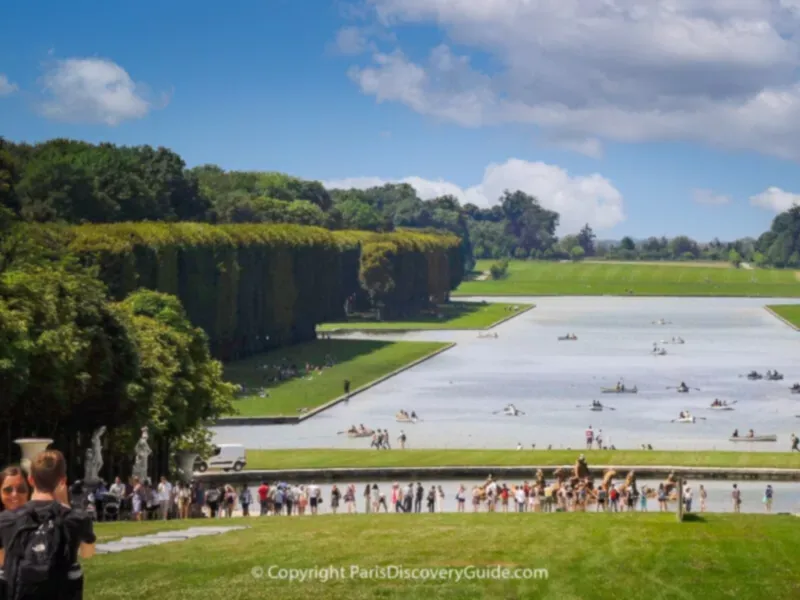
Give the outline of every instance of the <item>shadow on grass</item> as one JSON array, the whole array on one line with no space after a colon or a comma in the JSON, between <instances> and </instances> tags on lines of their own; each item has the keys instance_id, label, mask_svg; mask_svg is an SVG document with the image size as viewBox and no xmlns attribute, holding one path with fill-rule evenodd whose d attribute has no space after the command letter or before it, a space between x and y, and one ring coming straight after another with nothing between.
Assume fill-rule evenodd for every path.
<instances>
[{"instance_id":1,"label":"shadow on grass","mask_svg":"<svg viewBox=\"0 0 800 600\"><path fill-rule=\"evenodd\" d=\"M408 317L390 319L386 322L399 323L407 322L410 323L447 323L454 320L474 314L486 307L486 302L450 302L445 304L441 304L433 308ZM360 313L358 314L353 314L347 319L347 323L375 323L379 322L375 313Z\"/></svg>"},{"instance_id":2,"label":"shadow on grass","mask_svg":"<svg viewBox=\"0 0 800 600\"><path fill-rule=\"evenodd\" d=\"M306 375L306 364L313 369L319 367L325 368L331 358L335 364L344 363L382 349L394 343L371 340L330 340L321 339L280 349L226 364L224 370L224 378L228 381L243 386L242 397L251 396L255 390L263 388L270 389ZM281 380L276 378L280 367L295 367L297 376Z\"/></svg>"},{"instance_id":3,"label":"shadow on grass","mask_svg":"<svg viewBox=\"0 0 800 600\"><path fill-rule=\"evenodd\" d=\"M706 518L696 513L684 513L683 518L683 522L688 523L700 523L704 524L707 523Z\"/></svg>"}]
</instances>

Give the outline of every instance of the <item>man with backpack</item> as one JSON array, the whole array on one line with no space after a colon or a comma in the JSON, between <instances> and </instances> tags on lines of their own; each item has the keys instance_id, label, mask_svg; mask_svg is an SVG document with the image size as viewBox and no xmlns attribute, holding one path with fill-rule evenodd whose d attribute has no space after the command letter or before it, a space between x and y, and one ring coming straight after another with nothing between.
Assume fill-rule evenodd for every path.
<instances>
[{"instance_id":1,"label":"man with backpack","mask_svg":"<svg viewBox=\"0 0 800 600\"><path fill-rule=\"evenodd\" d=\"M63 455L57 450L46 450L38 455L31 463L29 482L34 491L29 502L17 510L0 513L0 552L8 585L8 600L81 600L83 596L83 574L77 558L90 558L94 553L95 536L91 518L82 511L70 508L67 490L66 465Z\"/></svg>"}]
</instances>

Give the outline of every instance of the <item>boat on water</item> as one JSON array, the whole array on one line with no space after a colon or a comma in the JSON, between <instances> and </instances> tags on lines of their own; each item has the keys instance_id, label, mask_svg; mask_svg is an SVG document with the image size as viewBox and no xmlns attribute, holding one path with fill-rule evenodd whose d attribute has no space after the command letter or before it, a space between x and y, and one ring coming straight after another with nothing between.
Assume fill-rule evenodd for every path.
<instances>
[{"instance_id":1,"label":"boat on water","mask_svg":"<svg viewBox=\"0 0 800 600\"><path fill-rule=\"evenodd\" d=\"M708 407L712 410L721 411L732 411L735 409L731 406L727 405L718 405L716 406L712 406Z\"/></svg>"},{"instance_id":2,"label":"boat on water","mask_svg":"<svg viewBox=\"0 0 800 600\"><path fill-rule=\"evenodd\" d=\"M415 417L409 417L411 416L397 414L396 417L396 422L401 423L409 423L413 424L417 423L417 418Z\"/></svg>"},{"instance_id":3,"label":"boat on water","mask_svg":"<svg viewBox=\"0 0 800 600\"><path fill-rule=\"evenodd\" d=\"M685 417L679 418L674 421L677 423L695 423L697 419L693 416L687 416Z\"/></svg>"},{"instance_id":4,"label":"boat on water","mask_svg":"<svg viewBox=\"0 0 800 600\"><path fill-rule=\"evenodd\" d=\"M360 438L371 437L374 433L374 431L370 429L364 429L366 430L352 431L348 431L346 435L350 438Z\"/></svg>"},{"instance_id":5,"label":"boat on water","mask_svg":"<svg viewBox=\"0 0 800 600\"><path fill-rule=\"evenodd\" d=\"M562 336L558 337L559 342L560 341L577 341L577 336L571 337L573 336Z\"/></svg>"},{"instance_id":6,"label":"boat on water","mask_svg":"<svg viewBox=\"0 0 800 600\"><path fill-rule=\"evenodd\" d=\"M601 406L596 406L596 405L590 407L590 411L596 412L600 412L604 410L604 408L601 404Z\"/></svg>"},{"instance_id":7,"label":"boat on water","mask_svg":"<svg viewBox=\"0 0 800 600\"><path fill-rule=\"evenodd\" d=\"M601 393L612 394L618 394L627 393L634 394L638 393L638 388L635 386L631 388L624 387L620 389L614 388L601 388Z\"/></svg>"},{"instance_id":8,"label":"boat on water","mask_svg":"<svg viewBox=\"0 0 800 600\"><path fill-rule=\"evenodd\" d=\"M741 436L733 437L729 438L729 441L734 442L777 442L777 435L757 435L753 436Z\"/></svg>"}]
</instances>

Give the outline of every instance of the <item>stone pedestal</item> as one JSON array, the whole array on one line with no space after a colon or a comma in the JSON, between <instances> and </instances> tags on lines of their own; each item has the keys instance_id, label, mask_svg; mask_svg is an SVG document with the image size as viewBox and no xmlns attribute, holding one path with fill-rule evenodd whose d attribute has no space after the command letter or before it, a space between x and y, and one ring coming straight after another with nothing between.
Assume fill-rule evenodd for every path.
<instances>
[{"instance_id":1,"label":"stone pedestal","mask_svg":"<svg viewBox=\"0 0 800 600\"><path fill-rule=\"evenodd\" d=\"M23 438L15 440L15 443L19 445L21 450L22 456L20 463L23 469L29 474L32 459L39 453L47 449L48 446L53 443L53 440L48 438Z\"/></svg>"}]
</instances>

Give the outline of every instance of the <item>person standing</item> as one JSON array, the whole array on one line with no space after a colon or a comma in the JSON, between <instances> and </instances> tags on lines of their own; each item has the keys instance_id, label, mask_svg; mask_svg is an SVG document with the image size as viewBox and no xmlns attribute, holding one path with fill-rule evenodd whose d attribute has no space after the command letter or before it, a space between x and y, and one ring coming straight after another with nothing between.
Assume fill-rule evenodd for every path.
<instances>
[{"instance_id":1,"label":"person standing","mask_svg":"<svg viewBox=\"0 0 800 600\"><path fill-rule=\"evenodd\" d=\"M687 513L691 512L692 500L693 497L691 488L687 485L684 489L683 498L685 510Z\"/></svg>"},{"instance_id":2,"label":"person standing","mask_svg":"<svg viewBox=\"0 0 800 600\"><path fill-rule=\"evenodd\" d=\"M264 516L268 514L268 502L269 488L263 480L257 491L258 496L260 505L260 516Z\"/></svg>"},{"instance_id":3,"label":"person standing","mask_svg":"<svg viewBox=\"0 0 800 600\"><path fill-rule=\"evenodd\" d=\"M252 502L252 494L246 483L242 489L239 498L240 503L242 507L243 516L246 517L250 516L249 511L249 507Z\"/></svg>"},{"instance_id":4,"label":"person standing","mask_svg":"<svg viewBox=\"0 0 800 600\"><path fill-rule=\"evenodd\" d=\"M163 520L168 520L170 509L172 502L172 486L165 476L161 476L158 488L158 496L161 516Z\"/></svg>"},{"instance_id":5,"label":"person standing","mask_svg":"<svg viewBox=\"0 0 800 600\"><path fill-rule=\"evenodd\" d=\"M594 438L594 432L591 425L590 425L585 432L586 446L587 449L591 450L593 446Z\"/></svg>"},{"instance_id":6,"label":"person standing","mask_svg":"<svg viewBox=\"0 0 800 600\"><path fill-rule=\"evenodd\" d=\"M364 489L363 496L365 504L365 513L368 514L370 513L371 503L370 499L371 493L371 489L369 484L366 484L365 491Z\"/></svg>"},{"instance_id":7,"label":"person standing","mask_svg":"<svg viewBox=\"0 0 800 600\"><path fill-rule=\"evenodd\" d=\"M767 513L772 513L773 493L773 488L769 483L766 487L764 496L764 500L765 508Z\"/></svg>"},{"instance_id":8,"label":"person standing","mask_svg":"<svg viewBox=\"0 0 800 600\"><path fill-rule=\"evenodd\" d=\"M734 513L739 513L741 504L741 493L737 485L738 484L733 484L732 497Z\"/></svg>"},{"instance_id":9,"label":"person standing","mask_svg":"<svg viewBox=\"0 0 800 600\"><path fill-rule=\"evenodd\" d=\"M415 490L414 513L421 513L422 505L424 494L424 489L421 483L422 482L418 482Z\"/></svg>"},{"instance_id":10,"label":"person standing","mask_svg":"<svg viewBox=\"0 0 800 600\"><path fill-rule=\"evenodd\" d=\"M94 555L96 538L91 517L83 511L70 508L67 488L66 463L63 454L56 450L46 450L35 457L31 464L28 482L34 489L30 501L14 511L3 511L0 516L0 556L8 583L8 597L35 600L47 600L60 599L79 600L83 599L84 575L77 558L90 558ZM66 543L63 553L53 552L47 556L48 563L37 562L36 549L41 543L55 545L59 539ZM39 576L45 568L48 574L44 581L35 576ZM44 529L40 524L49 522L50 527Z\"/></svg>"},{"instance_id":11,"label":"person standing","mask_svg":"<svg viewBox=\"0 0 800 600\"><path fill-rule=\"evenodd\" d=\"M705 512L706 508L707 492L701 483L699 490L700 504L700 509L701 513Z\"/></svg>"},{"instance_id":12,"label":"person standing","mask_svg":"<svg viewBox=\"0 0 800 600\"><path fill-rule=\"evenodd\" d=\"M793 433L791 436L791 452L796 451L800 452L800 438Z\"/></svg>"}]
</instances>

